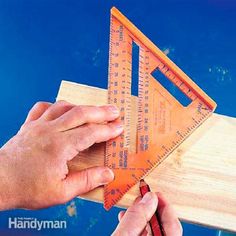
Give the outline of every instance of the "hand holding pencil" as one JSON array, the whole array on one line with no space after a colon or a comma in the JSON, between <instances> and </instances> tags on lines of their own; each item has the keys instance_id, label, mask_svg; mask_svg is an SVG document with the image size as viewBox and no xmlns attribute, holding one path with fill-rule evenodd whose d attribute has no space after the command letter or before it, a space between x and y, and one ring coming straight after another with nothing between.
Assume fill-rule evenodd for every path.
<instances>
[{"instance_id":1,"label":"hand holding pencil","mask_svg":"<svg viewBox=\"0 0 236 236\"><path fill-rule=\"evenodd\" d=\"M150 230L149 223L153 216L158 212L160 222L163 229L159 232L164 232L164 236L182 236L182 227L179 220L170 204L166 200L161 193L156 193L148 192L144 194L143 198L137 197L132 206L127 209L127 211L121 211L119 214L119 224L116 229L112 235L115 236L145 236L152 235L156 236L159 234L153 234ZM144 183L140 184L144 186Z\"/></svg>"},{"instance_id":2,"label":"hand holding pencil","mask_svg":"<svg viewBox=\"0 0 236 236\"><path fill-rule=\"evenodd\" d=\"M151 218L149 223L150 225L151 231L153 236L165 236L165 234L159 214L157 210L156 211ZM146 193L151 192L149 185L142 179L140 182L140 187L139 185L141 195L143 198Z\"/></svg>"}]
</instances>

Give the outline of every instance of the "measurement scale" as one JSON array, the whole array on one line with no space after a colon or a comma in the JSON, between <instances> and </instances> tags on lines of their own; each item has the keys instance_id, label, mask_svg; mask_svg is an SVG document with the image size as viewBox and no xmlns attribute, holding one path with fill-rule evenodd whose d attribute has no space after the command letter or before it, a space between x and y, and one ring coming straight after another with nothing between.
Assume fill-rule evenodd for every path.
<instances>
[{"instance_id":1,"label":"measurement scale","mask_svg":"<svg viewBox=\"0 0 236 236\"><path fill-rule=\"evenodd\" d=\"M107 210L117 203L128 190L137 183L154 168L159 164L200 125L212 114L216 107L216 103L208 96L176 65L156 46L141 32L117 9L114 6L111 10L110 36L109 69L108 103L116 105L120 110L120 116L119 120L124 124L124 133L118 137L106 143L105 164L114 171L115 179L104 188L104 206ZM132 45L134 41L139 47L139 71L138 94L138 118L136 130L135 151L131 151L131 112L132 108L131 99L132 71ZM189 105L184 106L164 88L158 79L155 79L152 74L157 70L160 72L188 97L191 101Z\"/></svg>"}]
</instances>

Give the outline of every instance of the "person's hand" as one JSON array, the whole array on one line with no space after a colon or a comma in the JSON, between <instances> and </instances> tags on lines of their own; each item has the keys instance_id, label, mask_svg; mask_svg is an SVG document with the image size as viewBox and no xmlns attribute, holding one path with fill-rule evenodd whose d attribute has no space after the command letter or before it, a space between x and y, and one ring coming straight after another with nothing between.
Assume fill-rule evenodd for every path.
<instances>
[{"instance_id":1,"label":"person's hand","mask_svg":"<svg viewBox=\"0 0 236 236\"><path fill-rule=\"evenodd\" d=\"M139 197L135 200L134 204L130 207L129 207L127 211L121 211L118 216L119 221L120 221L117 227L112 236L143 236L152 235L150 227L148 223L153 215L157 209L159 214L162 225L165 232L165 236L182 236L182 231L183 233L182 227L172 207L168 203L161 193L152 193L150 192L145 194L143 198Z\"/></svg>"},{"instance_id":2,"label":"person's hand","mask_svg":"<svg viewBox=\"0 0 236 236\"><path fill-rule=\"evenodd\" d=\"M67 162L71 160L81 151L86 149L95 143L106 141L122 133L123 129L122 125L115 120L119 115L118 109L112 106L103 106L99 107L91 106L76 106L63 101L59 101L54 104L40 102L35 105L29 113L25 122L18 133L0 149L0 210L6 209L19 208L36 209L64 203L79 195L112 181L114 177L113 172L108 168L103 166L90 168L79 172L69 173L68 169Z\"/></svg>"}]
</instances>

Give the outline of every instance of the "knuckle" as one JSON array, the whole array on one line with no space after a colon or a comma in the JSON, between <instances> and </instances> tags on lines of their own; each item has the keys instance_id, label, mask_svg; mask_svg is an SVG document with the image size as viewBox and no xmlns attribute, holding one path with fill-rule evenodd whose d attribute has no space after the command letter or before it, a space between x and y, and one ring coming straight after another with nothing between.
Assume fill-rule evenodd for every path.
<instances>
[{"instance_id":1,"label":"knuckle","mask_svg":"<svg viewBox=\"0 0 236 236\"><path fill-rule=\"evenodd\" d=\"M82 121L86 120L87 114L86 109L82 106L76 106L75 109L75 115L79 117L78 118Z\"/></svg>"},{"instance_id":2,"label":"knuckle","mask_svg":"<svg viewBox=\"0 0 236 236\"><path fill-rule=\"evenodd\" d=\"M72 139L72 143L75 148L78 152L83 151L87 145L86 146L87 142L88 142L86 137L84 136L82 136L78 138L74 137L70 138Z\"/></svg>"},{"instance_id":3,"label":"knuckle","mask_svg":"<svg viewBox=\"0 0 236 236\"><path fill-rule=\"evenodd\" d=\"M33 125L35 126L31 127L31 131L34 136L42 136L45 131L43 127L40 125Z\"/></svg>"},{"instance_id":4,"label":"knuckle","mask_svg":"<svg viewBox=\"0 0 236 236\"><path fill-rule=\"evenodd\" d=\"M54 108L56 107L63 107L61 108L73 105L68 102L63 100L58 100L60 101L56 101L53 105L52 103L52 108L56 109Z\"/></svg>"},{"instance_id":5,"label":"knuckle","mask_svg":"<svg viewBox=\"0 0 236 236\"><path fill-rule=\"evenodd\" d=\"M93 145L94 135L94 131L92 127L91 126L93 125L86 125L86 128L80 133L79 137L74 135L71 137L73 144L79 152L85 149L91 145L92 143Z\"/></svg>"},{"instance_id":6,"label":"knuckle","mask_svg":"<svg viewBox=\"0 0 236 236\"><path fill-rule=\"evenodd\" d=\"M71 133L69 137L70 139L70 143L75 147L77 151L82 151L94 144L99 138L101 136L101 132L102 132L98 127L98 125L94 124L87 124L78 128L78 131Z\"/></svg>"},{"instance_id":7,"label":"knuckle","mask_svg":"<svg viewBox=\"0 0 236 236\"><path fill-rule=\"evenodd\" d=\"M96 136L98 128L95 124L87 124L86 127L87 129L86 134L88 134L88 136Z\"/></svg>"},{"instance_id":8,"label":"knuckle","mask_svg":"<svg viewBox=\"0 0 236 236\"><path fill-rule=\"evenodd\" d=\"M73 117L71 115L69 116L65 116L63 115L61 116L56 119L50 122L54 125L54 127L57 129L66 130L70 128L71 126L72 123L73 125ZM71 113L67 113L69 114Z\"/></svg>"},{"instance_id":9,"label":"knuckle","mask_svg":"<svg viewBox=\"0 0 236 236\"><path fill-rule=\"evenodd\" d=\"M57 100L59 101L55 101L57 102L53 104L56 105L56 104L59 105L63 105L61 106L65 105L69 105L70 103L64 100Z\"/></svg>"},{"instance_id":10,"label":"knuckle","mask_svg":"<svg viewBox=\"0 0 236 236\"><path fill-rule=\"evenodd\" d=\"M35 104L33 107L33 108L38 109L44 107L44 105L47 103L40 101L36 103Z\"/></svg>"},{"instance_id":11,"label":"knuckle","mask_svg":"<svg viewBox=\"0 0 236 236\"><path fill-rule=\"evenodd\" d=\"M97 128L95 124L87 124L86 127L85 131L83 136L86 137L86 141L92 142L90 141L92 140L96 140L99 129Z\"/></svg>"},{"instance_id":12,"label":"knuckle","mask_svg":"<svg viewBox=\"0 0 236 236\"><path fill-rule=\"evenodd\" d=\"M98 107L94 106L86 106L80 105L82 106L76 106L75 111L76 116L78 116L78 118L83 122L87 122L85 121L91 120L92 117L97 116L102 112L102 109Z\"/></svg>"},{"instance_id":13,"label":"knuckle","mask_svg":"<svg viewBox=\"0 0 236 236\"><path fill-rule=\"evenodd\" d=\"M85 112L83 107L81 106L77 106L74 108L75 110L76 115L81 116L83 116Z\"/></svg>"}]
</instances>

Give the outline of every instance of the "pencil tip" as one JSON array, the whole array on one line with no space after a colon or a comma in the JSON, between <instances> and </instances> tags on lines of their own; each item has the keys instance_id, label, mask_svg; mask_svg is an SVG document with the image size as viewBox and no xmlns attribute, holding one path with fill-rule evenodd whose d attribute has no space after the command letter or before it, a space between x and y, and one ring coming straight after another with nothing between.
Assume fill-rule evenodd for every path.
<instances>
[{"instance_id":1,"label":"pencil tip","mask_svg":"<svg viewBox=\"0 0 236 236\"><path fill-rule=\"evenodd\" d=\"M141 187L147 184L146 183L144 180L145 179L141 179L140 181L140 185L139 186Z\"/></svg>"}]
</instances>

